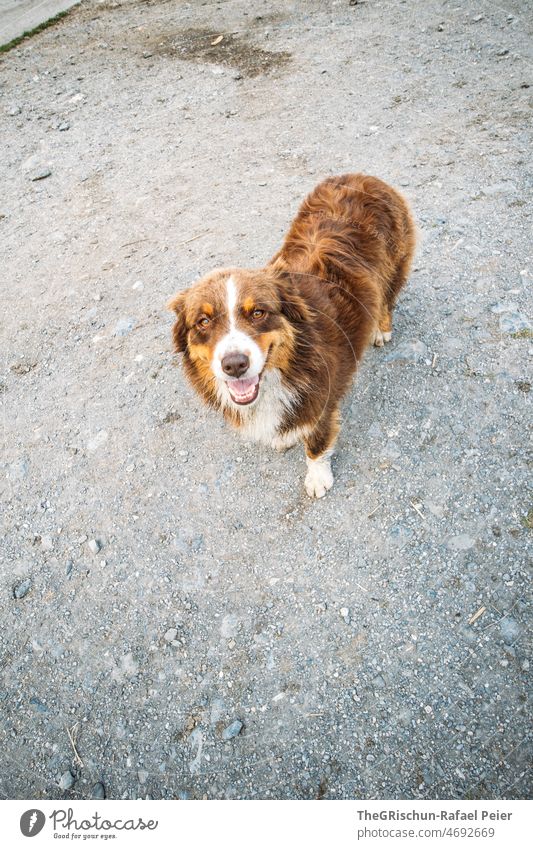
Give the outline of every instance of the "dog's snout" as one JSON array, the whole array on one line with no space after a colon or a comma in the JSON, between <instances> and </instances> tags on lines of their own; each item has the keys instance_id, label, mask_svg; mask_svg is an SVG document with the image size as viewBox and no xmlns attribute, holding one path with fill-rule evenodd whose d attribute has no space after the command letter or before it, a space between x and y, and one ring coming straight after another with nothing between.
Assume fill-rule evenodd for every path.
<instances>
[{"instance_id":1,"label":"dog's snout","mask_svg":"<svg viewBox=\"0 0 533 849\"><path fill-rule=\"evenodd\" d=\"M231 352L224 356L221 361L221 366L224 373L231 377L238 378L246 372L250 366L250 362L249 358L246 354L238 352Z\"/></svg>"}]
</instances>

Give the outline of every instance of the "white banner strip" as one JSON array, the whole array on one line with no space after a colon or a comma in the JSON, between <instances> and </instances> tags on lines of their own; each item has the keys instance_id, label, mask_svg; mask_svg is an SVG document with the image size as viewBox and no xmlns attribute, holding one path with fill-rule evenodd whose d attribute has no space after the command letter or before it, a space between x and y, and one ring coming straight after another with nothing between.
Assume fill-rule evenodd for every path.
<instances>
[{"instance_id":1,"label":"white banner strip","mask_svg":"<svg viewBox=\"0 0 533 849\"><path fill-rule=\"evenodd\" d=\"M267 847L318 849L336 845L365 849L442 847L498 849L511 846L515 849L531 845L531 803L526 801L261 801L67 801L1 801L3 846L46 847L67 844L145 848L175 846L217 849L229 846L233 849L261 849Z\"/></svg>"}]
</instances>

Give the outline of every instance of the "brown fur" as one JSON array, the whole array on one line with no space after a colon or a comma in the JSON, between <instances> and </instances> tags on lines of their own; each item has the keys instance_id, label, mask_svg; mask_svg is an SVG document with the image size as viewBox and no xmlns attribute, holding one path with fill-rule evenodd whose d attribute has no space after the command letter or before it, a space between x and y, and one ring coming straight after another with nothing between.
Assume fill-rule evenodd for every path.
<instances>
[{"instance_id":1,"label":"brown fur","mask_svg":"<svg viewBox=\"0 0 533 849\"><path fill-rule=\"evenodd\" d=\"M392 327L392 314L399 292L406 281L415 246L415 227L404 197L380 180L360 173L327 178L305 199L279 251L262 270L227 269L214 271L186 292L180 292L170 304L177 316L173 331L175 349L184 353L184 370L195 389L213 406L219 405L209 361L217 342L227 330L227 320L220 308L228 275L238 280L241 297L239 324L269 354L265 368L279 368L284 385L298 395L299 403L286 413L279 427L280 436L296 428L304 428L307 455L314 460L332 448L339 429L339 405L357 366L377 327L388 334ZM240 409L224 408L224 415L237 427L244 423ZM213 317L207 332L196 324L203 313ZM268 311L265 319L254 322L251 312L258 308Z\"/></svg>"}]
</instances>

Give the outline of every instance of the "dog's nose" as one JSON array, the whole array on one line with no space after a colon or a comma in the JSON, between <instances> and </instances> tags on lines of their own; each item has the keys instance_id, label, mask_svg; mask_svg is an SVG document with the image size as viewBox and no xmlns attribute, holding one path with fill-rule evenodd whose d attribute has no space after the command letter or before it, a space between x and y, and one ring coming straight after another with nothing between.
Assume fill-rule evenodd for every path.
<instances>
[{"instance_id":1,"label":"dog's nose","mask_svg":"<svg viewBox=\"0 0 533 849\"><path fill-rule=\"evenodd\" d=\"M248 370L250 363L249 359L247 355L239 352L232 352L227 354L222 358L221 363L222 370L229 376L236 378L238 378Z\"/></svg>"}]
</instances>

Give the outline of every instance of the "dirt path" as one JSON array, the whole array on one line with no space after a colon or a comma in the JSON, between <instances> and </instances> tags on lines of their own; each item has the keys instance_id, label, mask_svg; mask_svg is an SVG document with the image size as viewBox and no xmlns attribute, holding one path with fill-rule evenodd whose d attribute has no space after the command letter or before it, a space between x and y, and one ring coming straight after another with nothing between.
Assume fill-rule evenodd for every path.
<instances>
[{"instance_id":1,"label":"dirt path","mask_svg":"<svg viewBox=\"0 0 533 849\"><path fill-rule=\"evenodd\" d=\"M530 24L523 3L461 2L228 2L216 4L88 1L60 23L0 58L0 235L2 306L0 391L3 408L1 591L1 795L8 797L88 798L103 791L113 798L522 797L528 794L526 681L532 637L527 627L526 548L533 517L527 491L526 438L530 401L531 327L526 316L533 269L527 205L531 184L528 120L531 103ZM214 265L261 263L273 253L301 198L321 177L346 169L373 172L406 192L420 224L421 242L412 277L399 306L392 346L369 352L344 409L344 425L335 459L336 487L318 504L304 496L301 450L282 457L240 442L192 396L170 351L168 297ZM76 762L66 728L72 730L84 767Z\"/></svg>"}]
</instances>

